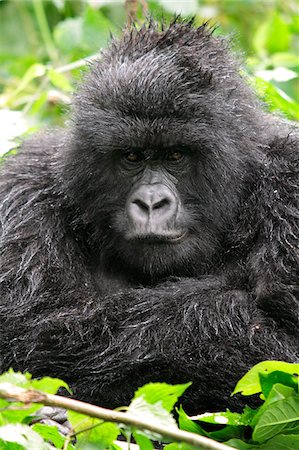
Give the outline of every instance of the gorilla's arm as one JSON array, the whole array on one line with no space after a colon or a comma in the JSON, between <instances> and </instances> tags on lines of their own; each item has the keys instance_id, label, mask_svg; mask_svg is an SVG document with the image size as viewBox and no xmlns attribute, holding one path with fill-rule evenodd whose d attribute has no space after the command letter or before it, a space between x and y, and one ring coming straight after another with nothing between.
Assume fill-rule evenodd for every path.
<instances>
[{"instance_id":1,"label":"gorilla's arm","mask_svg":"<svg viewBox=\"0 0 299 450\"><path fill-rule=\"evenodd\" d=\"M36 308L28 302L21 318L7 316L6 335L10 334L12 340L1 347L10 364L24 370L28 368L37 375L47 373L67 379L78 397L112 407L127 403L137 387L149 381L194 382L184 401L189 412L235 406L236 399L228 397L236 381L252 364L265 359L279 359L294 361L298 356L294 340L278 329L274 321L265 318L257 308L253 297L244 291L230 290L224 280L209 277L201 280L184 279L166 283L156 288L130 289L93 301L89 300L80 308L75 305L36 314ZM13 338L14 330L18 327L18 338Z\"/></svg>"}]
</instances>

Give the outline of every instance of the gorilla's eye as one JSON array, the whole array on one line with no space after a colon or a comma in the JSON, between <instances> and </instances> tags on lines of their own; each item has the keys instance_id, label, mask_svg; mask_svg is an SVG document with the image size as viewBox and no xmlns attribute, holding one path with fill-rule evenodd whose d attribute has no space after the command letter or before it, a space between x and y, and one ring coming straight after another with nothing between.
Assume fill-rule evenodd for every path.
<instances>
[{"instance_id":1,"label":"gorilla's eye","mask_svg":"<svg viewBox=\"0 0 299 450\"><path fill-rule=\"evenodd\" d=\"M169 154L168 153L167 160L170 161L179 161L183 158L184 154L178 151L175 151L173 152Z\"/></svg>"},{"instance_id":2,"label":"gorilla's eye","mask_svg":"<svg viewBox=\"0 0 299 450\"><path fill-rule=\"evenodd\" d=\"M140 162L143 158L141 153L135 152L127 152L125 155L125 159L130 162L134 163L136 162Z\"/></svg>"}]
</instances>

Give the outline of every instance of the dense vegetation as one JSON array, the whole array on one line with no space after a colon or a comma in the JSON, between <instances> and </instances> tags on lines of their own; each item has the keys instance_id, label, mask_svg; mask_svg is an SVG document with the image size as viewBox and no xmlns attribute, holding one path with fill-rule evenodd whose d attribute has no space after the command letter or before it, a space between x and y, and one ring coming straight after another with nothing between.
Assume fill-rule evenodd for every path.
<instances>
[{"instance_id":1,"label":"dense vegetation","mask_svg":"<svg viewBox=\"0 0 299 450\"><path fill-rule=\"evenodd\" d=\"M132 437L142 450L154 450L153 440L165 443L165 450L191 450L196 448L218 450L233 448L241 450L297 450L299 446L299 399L298 386L299 364L268 361L254 366L238 383L233 393L247 396L259 394L262 400L261 406L255 409L246 407L242 413L229 411L203 414L190 418L181 407L176 409L179 424L176 424L172 411L179 398L190 384L180 385L169 385L165 383L155 383L146 385L138 390L129 406L120 408L118 412L103 409L53 395L59 387L68 388L63 381L46 377L39 380L32 379L30 373L22 374L10 371L0 376L0 450L52 450L56 449L71 450L97 450L104 449L119 450L122 443L116 440L121 434L129 444ZM68 419L72 427L66 436L61 435L55 426L36 422L41 404L63 406L68 408ZM219 442L223 442L228 446L222 446Z\"/></svg>"}]
</instances>

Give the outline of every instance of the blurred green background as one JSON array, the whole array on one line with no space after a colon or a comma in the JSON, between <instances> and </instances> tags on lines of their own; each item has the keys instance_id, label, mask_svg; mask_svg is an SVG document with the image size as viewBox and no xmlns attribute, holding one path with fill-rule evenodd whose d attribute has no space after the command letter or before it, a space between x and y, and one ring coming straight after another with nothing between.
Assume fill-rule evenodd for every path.
<instances>
[{"instance_id":1,"label":"blurred green background","mask_svg":"<svg viewBox=\"0 0 299 450\"><path fill-rule=\"evenodd\" d=\"M216 33L220 34L231 35L236 49L244 54L244 69L249 75L249 79L258 93L267 102L269 110L279 110L285 117L295 120L299 118L299 5L297 0L260 1L250 0L217 0L141 0L137 1L105 0L0 0L0 121L1 127L0 154L6 153L14 144L11 136L34 131L42 126L63 125L67 117L72 93L86 66L85 58L90 59L102 48L106 46L109 40L109 33L119 34L131 13L135 14L140 23L148 13L158 19L163 17L168 21L174 13L180 13L184 16L195 16L198 24L207 19L218 26Z\"/></svg>"}]
</instances>

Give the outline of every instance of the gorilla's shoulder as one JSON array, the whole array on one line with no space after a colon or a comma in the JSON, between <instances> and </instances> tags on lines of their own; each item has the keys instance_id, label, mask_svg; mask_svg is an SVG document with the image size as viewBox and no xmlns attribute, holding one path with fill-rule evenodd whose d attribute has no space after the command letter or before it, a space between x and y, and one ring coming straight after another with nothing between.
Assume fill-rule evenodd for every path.
<instances>
[{"instance_id":1,"label":"gorilla's shoulder","mask_svg":"<svg viewBox=\"0 0 299 450\"><path fill-rule=\"evenodd\" d=\"M61 149L65 144L67 137L66 131L59 129L40 132L22 142L13 154L6 157L0 166L0 193L11 182L13 186L23 184L27 186L30 184L46 184L50 176L56 172L55 162Z\"/></svg>"}]
</instances>

